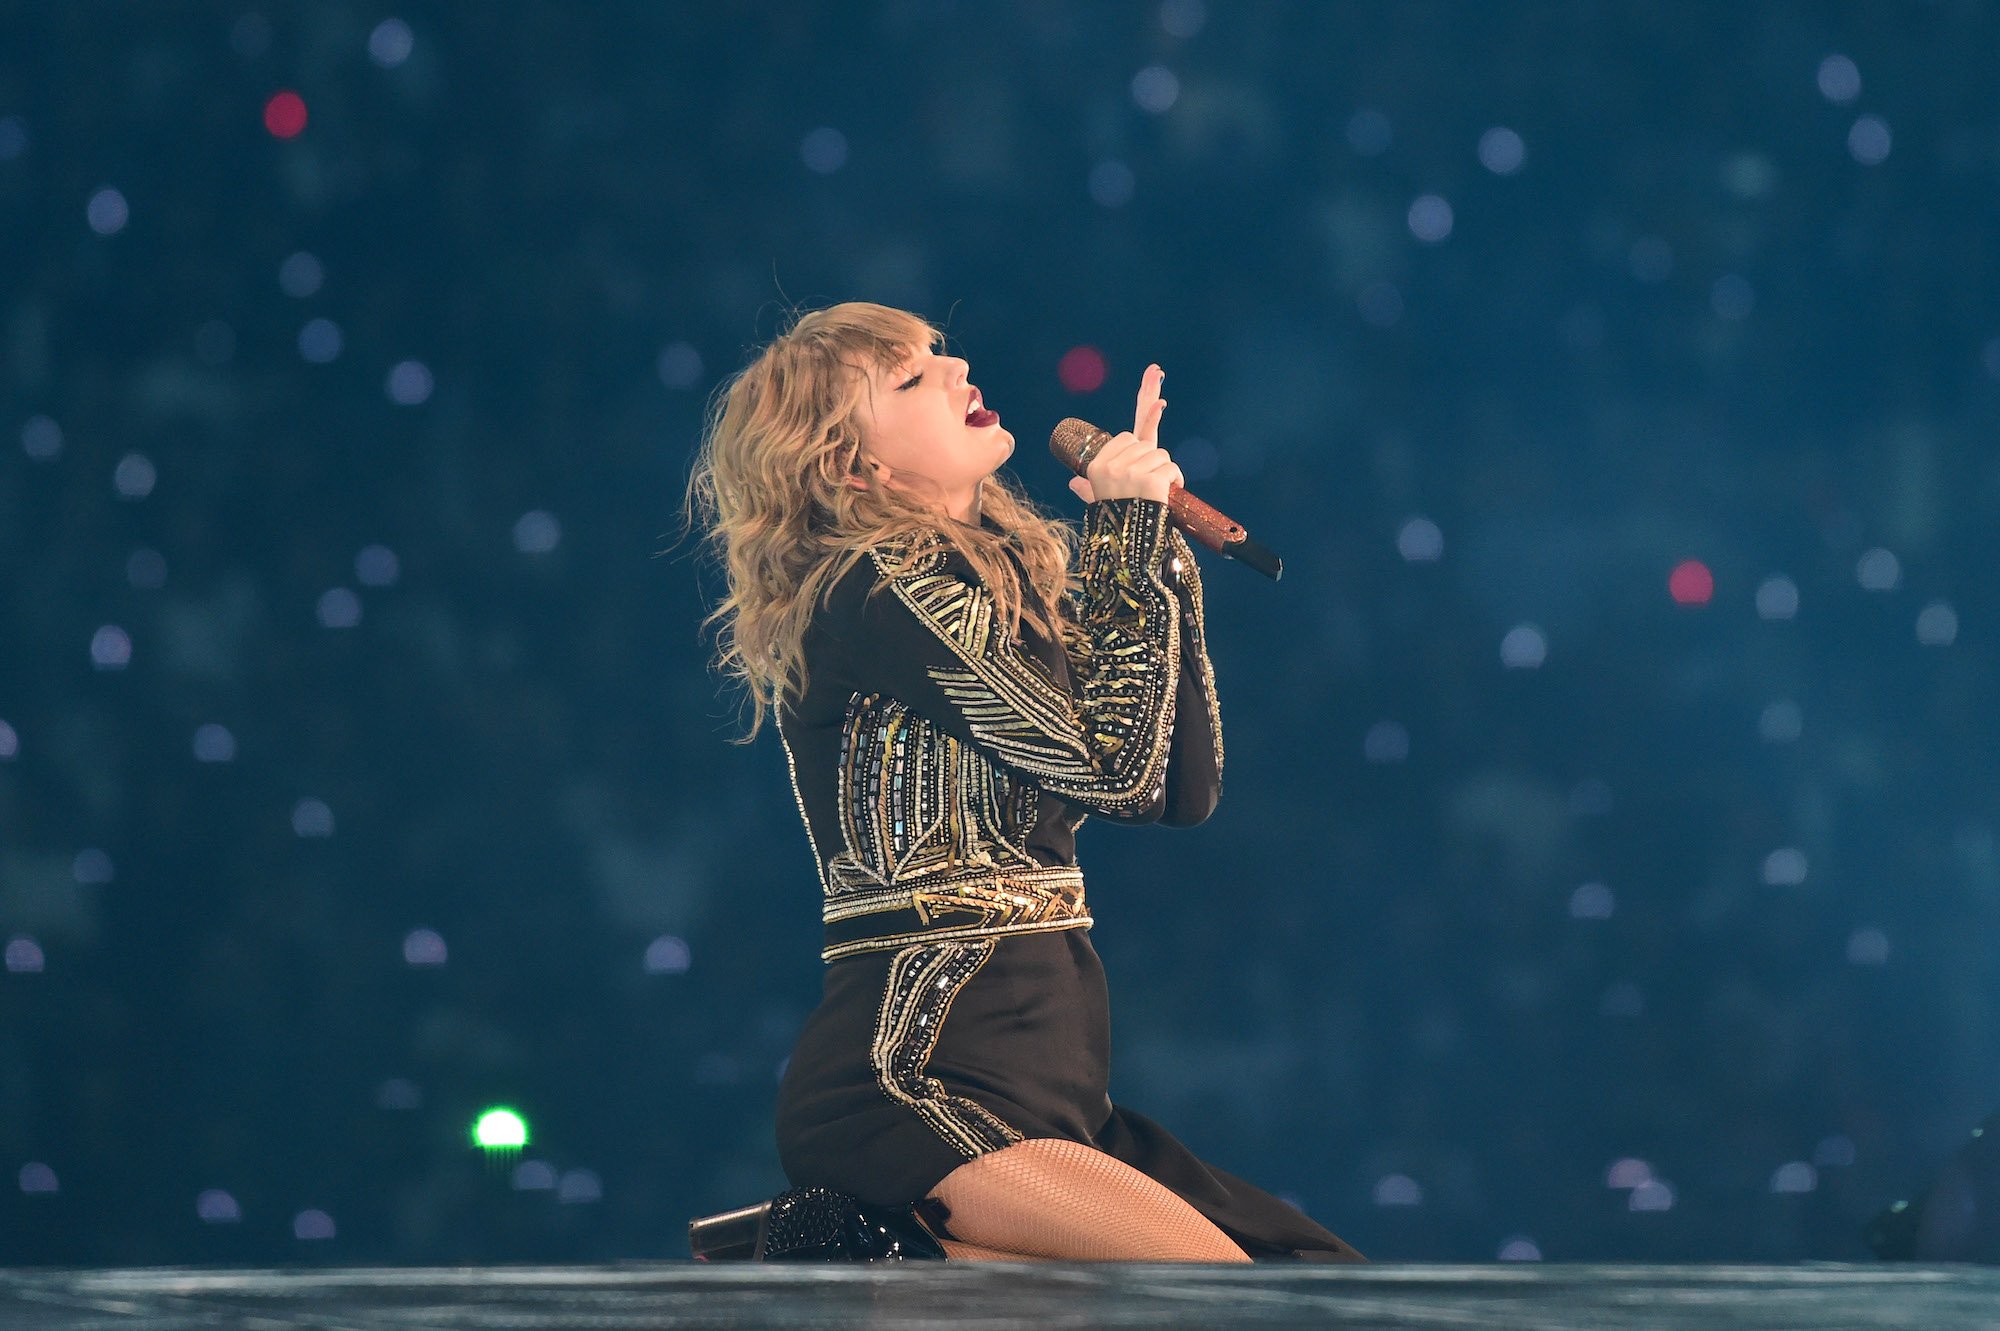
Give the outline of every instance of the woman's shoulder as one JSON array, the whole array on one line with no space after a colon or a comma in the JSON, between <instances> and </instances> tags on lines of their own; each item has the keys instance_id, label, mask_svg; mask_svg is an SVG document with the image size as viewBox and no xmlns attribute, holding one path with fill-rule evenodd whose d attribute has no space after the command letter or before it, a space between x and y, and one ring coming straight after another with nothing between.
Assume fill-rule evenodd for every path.
<instances>
[{"instance_id":1,"label":"woman's shoulder","mask_svg":"<svg viewBox=\"0 0 2000 1331\"><path fill-rule=\"evenodd\" d=\"M891 583L902 583L906 588L942 575L969 583L978 580L972 568L942 534L932 529L913 529L887 537L856 552L845 552L832 558L836 570L828 582L816 618L841 619L858 613L869 596L886 594Z\"/></svg>"}]
</instances>

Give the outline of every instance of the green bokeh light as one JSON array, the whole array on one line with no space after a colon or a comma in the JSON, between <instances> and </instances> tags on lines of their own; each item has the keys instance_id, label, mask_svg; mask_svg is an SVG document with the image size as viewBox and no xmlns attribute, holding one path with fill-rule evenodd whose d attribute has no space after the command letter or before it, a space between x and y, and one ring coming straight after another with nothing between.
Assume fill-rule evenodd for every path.
<instances>
[{"instance_id":1,"label":"green bokeh light","mask_svg":"<svg viewBox=\"0 0 2000 1331\"><path fill-rule=\"evenodd\" d=\"M510 1107L497 1106L483 1111L478 1117L473 1127L472 1134L475 1144L486 1150L503 1150L518 1149L526 1145L528 1140L528 1129L525 1119Z\"/></svg>"}]
</instances>

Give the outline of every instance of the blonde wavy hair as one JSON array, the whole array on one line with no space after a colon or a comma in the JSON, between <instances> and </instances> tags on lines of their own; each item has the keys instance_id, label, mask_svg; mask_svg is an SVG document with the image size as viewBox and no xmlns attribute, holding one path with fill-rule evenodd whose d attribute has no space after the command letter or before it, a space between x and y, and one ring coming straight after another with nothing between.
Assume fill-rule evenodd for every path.
<instances>
[{"instance_id":1,"label":"blonde wavy hair","mask_svg":"<svg viewBox=\"0 0 2000 1331\"><path fill-rule=\"evenodd\" d=\"M916 496L882 485L852 486L847 478L862 476L858 408L869 392L869 370L895 368L911 347L943 349L944 333L922 316L859 300L790 315L788 325L718 388L710 401L683 508L684 524L696 521L726 574L728 593L700 624L721 623L714 666L744 687L753 710L748 733L731 742L751 743L769 711L804 694L808 679L802 644L816 604L873 546L934 532L968 560L994 599L997 617L1016 638L1024 621L1056 641L1067 623L1065 593L1078 585L1071 567L1079 535L1068 522L1040 510L1017 484L995 472L980 482L979 511L997 522L1005 534L955 520ZM924 542L916 539L888 563L898 573L921 553ZM1035 594L1026 598L1004 548L1012 544Z\"/></svg>"}]
</instances>

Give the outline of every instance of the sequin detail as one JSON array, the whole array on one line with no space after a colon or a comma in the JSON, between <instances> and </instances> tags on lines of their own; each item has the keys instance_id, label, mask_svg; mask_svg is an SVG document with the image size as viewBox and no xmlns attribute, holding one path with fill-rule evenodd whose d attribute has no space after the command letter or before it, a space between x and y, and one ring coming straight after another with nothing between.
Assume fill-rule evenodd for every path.
<instances>
[{"instance_id":1,"label":"sequin detail","mask_svg":"<svg viewBox=\"0 0 2000 1331\"><path fill-rule=\"evenodd\" d=\"M942 557L918 560L890 582L896 593L962 664L962 668L928 666L928 673L963 714L975 738L1046 791L1116 812L1140 812L1163 798L1180 658L1179 600L1161 581L1160 562L1167 535L1165 504L1136 500L1126 504L1093 504L1086 518L1078 615L1089 628L1080 652L1082 669L1074 696L1028 665L997 628L992 594L940 567Z\"/></svg>"},{"instance_id":2,"label":"sequin detail","mask_svg":"<svg viewBox=\"0 0 2000 1331\"><path fill-rule=\"evenodd\" d=\"M928 1062L955 997L992 955L998 943L991 939L913 944L897 952L889 965L871 1051L871 1063L881 1090L894 1101L914 1109L928 1125L969 1159L1020 1140L1023 1135L970 1099L949 1094L941 1082L927 1073Z\"/></svg>"}]
</instances>

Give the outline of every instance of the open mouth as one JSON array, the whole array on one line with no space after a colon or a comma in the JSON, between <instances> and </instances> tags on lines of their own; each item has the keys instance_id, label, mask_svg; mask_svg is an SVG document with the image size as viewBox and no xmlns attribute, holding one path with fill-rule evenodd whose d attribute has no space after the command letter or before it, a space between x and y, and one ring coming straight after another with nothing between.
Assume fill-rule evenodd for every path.
<instances>
[{"instance_id":1,"label":"open mouth","mask_svg":"<svg viewBox=\"0 0 2000 1331\"><path fill-rule=\"evenodd\" d=\"M998 413L984 407L982 395L975 388L971 402L971 407L965 418L967 425L974 428L984 428L996 424L999 419Z\"/></svg>"}]
</instances>

